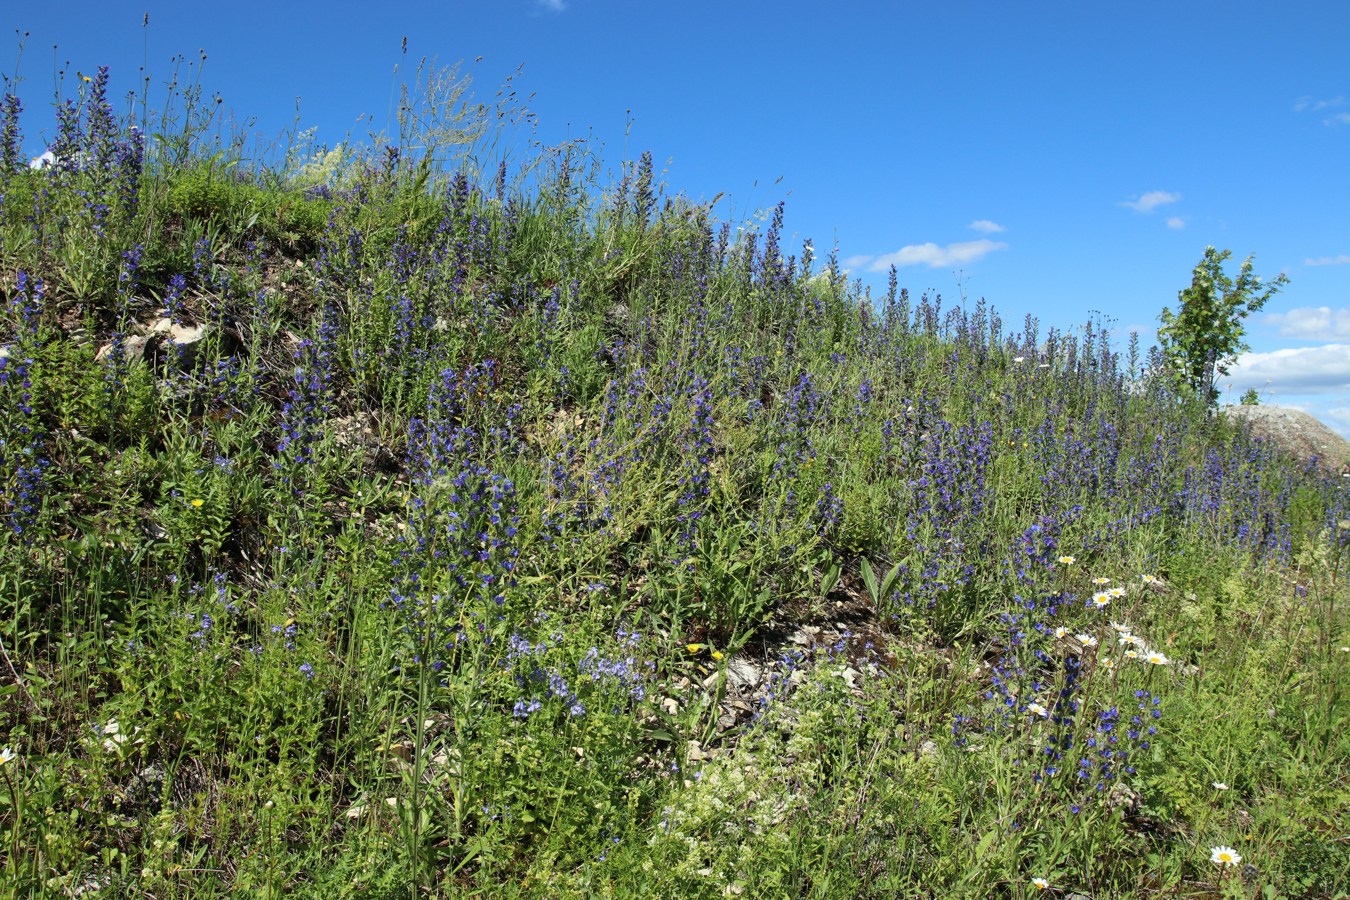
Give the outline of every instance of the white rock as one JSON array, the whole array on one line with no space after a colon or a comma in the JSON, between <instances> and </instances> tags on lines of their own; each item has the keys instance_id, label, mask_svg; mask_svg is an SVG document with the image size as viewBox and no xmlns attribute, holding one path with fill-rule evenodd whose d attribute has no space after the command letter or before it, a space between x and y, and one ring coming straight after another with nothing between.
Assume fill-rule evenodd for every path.
<instances>
[{"instance_id":1,"label":"white rock","mask_svg":"<svg viewBox=\"0 0 1350 900\"><path fill-rule=\"evenodd\" d=\"M130 360L143 358L149 339L146 335L131 335L124 338L122 342L122 351L125 359ZM114 343L110 342L101 347L97 352L95 358L99 362L104 362L110 360L113 354Z\"/></svg>"},{"instance_id":2,"label":"white rock","mask_svg":"<svg viewBox=\"0 0 1350 900\"><path fill-rule=\"evenodd\" d=\"M732 659L727 667L728 681L740 691L752 690L760 683L761 675L760 669L743 657L738 656Z\"/></svg>"},{"instance_id":3,"label":"white rock","mask_svg":"<svg viewBox=\"0 0 1350 900\"><path fill-rule=\"evenodd\" d=\"M184 345L194 344L203 340L209 331L205 323L192 326L173 323L168 317L162 317L144 324L146 333L150 335L162 335L177 344Z\"/></svg>"}]
</instances>

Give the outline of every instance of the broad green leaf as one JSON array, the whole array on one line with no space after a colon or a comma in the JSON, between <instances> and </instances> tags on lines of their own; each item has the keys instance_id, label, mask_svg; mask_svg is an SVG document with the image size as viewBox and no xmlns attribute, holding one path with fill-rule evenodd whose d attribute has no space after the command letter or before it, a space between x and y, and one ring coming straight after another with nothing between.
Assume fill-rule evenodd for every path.
<instances>
[{"instance_id":1,"label":"broad green leaf","mask_svg":"<svg viewBox=\"0 0 1350 900\"><path fill-rule=\"evenodd\" d=\"M871 597L876 604L881 603L881 597L878 590L878 585L875 573L868 560L864 558L861 561L860 567L862 577Z\"/></svg>"}]
</instances>

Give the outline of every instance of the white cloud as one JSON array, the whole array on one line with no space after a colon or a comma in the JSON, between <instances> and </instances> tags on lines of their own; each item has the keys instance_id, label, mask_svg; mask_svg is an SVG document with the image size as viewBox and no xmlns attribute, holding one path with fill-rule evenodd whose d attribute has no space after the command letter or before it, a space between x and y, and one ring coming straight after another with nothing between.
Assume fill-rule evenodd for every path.
<instances>
[{"instance_id":1,"label":"white cloud","mask_svg":"<svg viewBox=\"0 0 1350 900\"><path fill-rule=\"evenodd\" d=\"M1344 102L1344 97L1338 97L1328 100L1316 100L1308 96L1299 99L1293 108L1297 112L1311 111L1315 112L1340 105Z\"/></svg>"},{"instance_id":2,"label":"white cloud","mask_svg":"<svg viewBox=\"0 0 1350 900\"><path fill-rule=\"evenodd\" d=\"M986 234L997 233L1005 231L1005 227L991 220L985 219L981 219L973 222L968 226L971 229Z\"/></svg>"},{"instance_id":3,"label":"white cloud","mask_svg":"<svg viewBox=\"0 0 1350 900\"><path fill-rule=\"evenodd\" d=\"M1345 102L1345 98L1340 96L1327 100L1317 100L1308 96L1304 96L1297 101L1292 109L1297 112L1319 112L1340 106ZM1350 112L1329 113L1322 119L1322 123L1327 126L1350 124Z\"/></svg>"},{"instance_id":4,"label":"white cloud","mask_svg":"<svg viewBox=\"0 0 1350 900\"><path fill-rule=\"evenodd\" d=\"M1329 256L1314 258L1309 258L1304 260L1304 265L1312 266L1337 265L1350 264L1350 255L1343 254L1333 257Z\"/></svg>"},{"instance_id":5,"label":"white cloud","mask_svg":"<svg viewBox=\"0 0 1350 900\"><path fill-rule=\"evenodd\" d=\"M1319 418L1327 425L1343 437L1350 439L1350 407L1333 407L1321 411Z\"/></svg>"},{"instance_id":6,"label":"white cloud","mask_svg":"<svg viewBox=\"0 0 1350 900\"><path fill-rule=\"evenodd\" d=\"M1184 218L1177 216L1168 217L1166 224L1169 229L1176 230L1184 229L1186 223Z\"/></svg>"},{"instance_id":7,"label":"white cloud","mask_svg":"<svg viewBox=\"0 0 1350 900\"><path fill-rule=\"evenodd\" d=\"M852 263L871 272L881 272L893 265L899 268L920 265L936 268L975 262L991 252L1008 248L1006 243L981 239L976 241L952 243L942 247L932 242L905 246L894 252L874 257L853 257L845 261L845 265Z\"/></svg>"},{"instance_id":8,"label":"white cloud","mask_svg":"<svg viewBox=\"0 0 1350 900\"><path fill-rule=\"evenodd\" d=\"M546 9L553 12L563 12L566 8L564 0L538 0L539 4Z\"/></svg>"},{"instance_id":9,"label":"white cloud","mask_svg":"<svg viewBox=\"0 0 1350 900\"><path fill-rule=\"evenodd\" d=\"M1147 213L1160 206L1177 202L1182 199L1182 195L1178 193L1165 191L1149 191L1135 200L1129 201L1122 201L1120 205L1133 209L1138 212Z\"/></svg>"},{"instance_id":10,"label":"white cloud","mask_svg":"<svg viewBox=\"0 0 1350 900\"><path fill-rule=\"evenodd\" d=\"M1276 350L1272 352L1243 354L1233 366L1223 381L1239 392L1254 388L1261 392L1272 390L1280 395L1319 394L1350 391L1350 344L1333 343L1314 347Z\"/></svg>"},{"instance_id":11,"label":"white cloud","mask_svg":"<svg viewBox=\"0 0 1350 900\"><path fill-rule=\"evenodd\" d=\"M876 257L864 255L855 255L842 260L841 265L844 269L849 270L861 269L869 265Z\"/></svg>"},{"instance_id":12,"label":"white cloud","mask_svg":"<svg viewBox=\"0 0 1350 900\"><path fill-rule=\"evenodd\" d=\"M1280 335L1313 340L1340 339L1350 339L1350 308L1333 309L1327 306L1294 308L1284 313L1272 313L1265 316L1267 322L1278 327Z\"/></svg>"}]
</instances>

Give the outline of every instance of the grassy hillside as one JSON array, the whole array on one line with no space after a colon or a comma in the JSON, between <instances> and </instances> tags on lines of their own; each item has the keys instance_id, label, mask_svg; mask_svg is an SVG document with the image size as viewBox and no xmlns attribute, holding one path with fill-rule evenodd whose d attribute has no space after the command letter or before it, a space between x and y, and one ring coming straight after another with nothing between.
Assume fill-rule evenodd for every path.
<instances>
[{"instance_id":1,"label":"grassy hillside","mask_svg":"<svg viewBox=\"0 0 1350 900\"><path fill-rule=\"evenodd\" d=\"M412 147L258 166L211 138L194 105L151 143L111 112L104 71L62 110L54 166L33 170L20 155L21 106L8 98L0 135L0 518L0 884L12 896L894 897L1051 895L1332 897L1350 881L1349 485L1281 454L1176 392L1157 358L1113 346L1101 322L1067 330L1002 320L984 304L864 293L810 247L782 246L782 205L744 231L659 185L648 154L607 185L575 146L544 154L522 170L451 175Z\"/></svg>"}]
</instances>

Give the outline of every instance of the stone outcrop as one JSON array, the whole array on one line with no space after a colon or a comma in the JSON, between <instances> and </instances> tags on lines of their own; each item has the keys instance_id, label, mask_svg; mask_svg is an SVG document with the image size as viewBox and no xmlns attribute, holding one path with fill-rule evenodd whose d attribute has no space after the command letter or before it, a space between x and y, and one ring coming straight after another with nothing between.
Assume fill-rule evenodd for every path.
<instances>
[{"instance_id":1,"label":"stone outcrop","mask_svg":"<svg viewBox=\"0 0 1350 900\"><path fill-rule=\"evenodd\" d=\"M1322 470L1334 475L1350 474L1350 443L1312 415L1297 409L1266 405L1236 405L1225 407L1223 411L1229 418L1245 422L1255 437L1272 441L1298 460L1305 463L1315 456Z\"/></svg>"}]
</instances>

